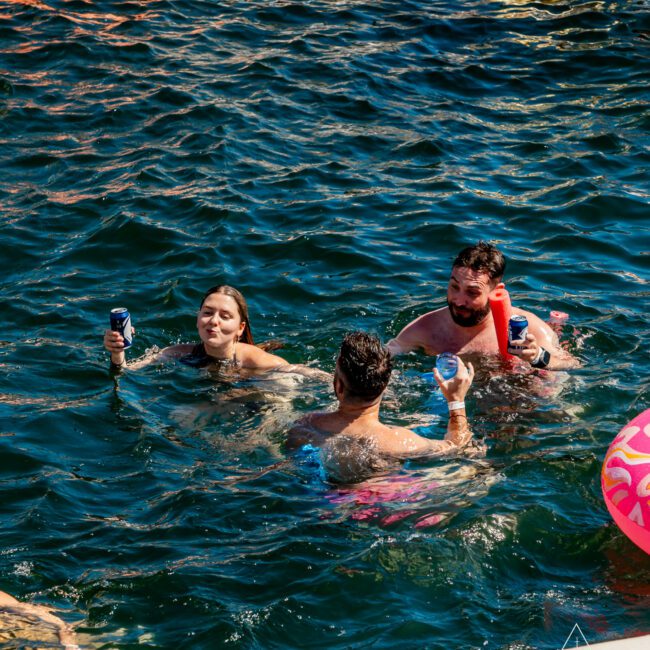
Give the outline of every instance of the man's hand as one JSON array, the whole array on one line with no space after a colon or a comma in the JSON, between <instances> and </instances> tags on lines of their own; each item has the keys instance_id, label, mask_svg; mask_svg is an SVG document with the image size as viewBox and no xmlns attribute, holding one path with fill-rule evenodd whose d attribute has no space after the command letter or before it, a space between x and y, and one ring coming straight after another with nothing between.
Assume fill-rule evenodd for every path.
<instances>
[{"instance_id":1,"label":"man's hand","mask_svg":"<svg viewBox=\"0 0 650 650\"><path fill-rule=\"evenodd\" d=\"M458 366L456 374L450 379L445 380L436 367L433 373L437 383L446 400L450 409L448 425L444 443L452 445L452 449L458 449L466 447L472 441L472 433L469 426L465 408L464 399L473 381L474 375L473 365L469 362L466 367L462 360L458 356Z\"/></svg>"},{"instance_id":2,"label":"man's hand","mask_svg":"<svg viewBox=\"0 0 650 650\"><path fill-rule=\"evenodd\" d=\"M508 342L508 353L521 358L523 360L532 363L538 355L540 347L535 336L529 332L524 339L519 339Z\"/></svg>"},{"instance_id":3,"label":"man's hand","mask_svg":"<svg viewBox=\"0 0 650 650\"><path fill-rule=\"evenodd\" d=\"M458 357L458 368L456 374L452 378L445 380L435 367L433 374L440 389L447 402L457 401L462 403L473 381L475 372L471 362L465 365L460 357Z\"/></svg>"},{"instance_id":4,"label":"man's hand","mask_svg":"<svg viewBox=\"0 0 650 650\"><path fill-rule=\"evenodd\" d=\"M528 333L524 339L509 342L508 348L508 352L522 359L535 367L546 367L550 360L550 355L548 351L538 343L537 339L532 333Z\"/></svg>"}]
</instances>

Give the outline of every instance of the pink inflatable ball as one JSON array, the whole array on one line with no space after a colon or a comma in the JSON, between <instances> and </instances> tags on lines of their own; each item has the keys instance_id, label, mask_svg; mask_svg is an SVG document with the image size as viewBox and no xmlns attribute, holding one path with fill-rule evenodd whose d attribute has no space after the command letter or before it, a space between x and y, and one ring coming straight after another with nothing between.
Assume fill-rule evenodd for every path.
<instances>
[{"instance_id":1,"label":"pink inflatable ball","mask_svg":"<svg viewBox=\"0 0 650 650\"><path fill-rule=\"evenodd\" d=\"M549 319L549 323L554 324L564 324L569 318L568 314L564 312L554 310L550 312Z\"/></svg>"},{"instance_id":2,"label":"pink inflatable ball","mask_svg":"<svg viewBox=\"0 0 650 650\"><path fill-rule=\"evenodd\" d=\"M607 508L621 531L635 544L650 555L650 409L647 409L627 424L612 441L604 460L601 475L601 486Z\"/></svg>"}]
</instances>

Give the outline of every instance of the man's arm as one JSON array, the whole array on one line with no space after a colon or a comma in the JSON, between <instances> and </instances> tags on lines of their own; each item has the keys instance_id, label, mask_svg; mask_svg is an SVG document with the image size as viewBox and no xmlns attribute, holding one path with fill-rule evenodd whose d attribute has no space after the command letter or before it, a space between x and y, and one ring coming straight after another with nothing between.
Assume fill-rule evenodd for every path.
<instances>
[{"instance_id":1,"label":"man's arm","mask_svg":"<svg viewBox=\"0 0 650 650\"><path fill-rule=\"evenodd\" d=\"M425 347L427 340L427 334L431 331L430 323L432 316L435 312L430 312L419 317L410 323L401 330L398 336L388 342L387 346L392 356L406 353L419 348Z\"/></svg>"},{"instance_id":2,"label":"man's arm","mask_svg":"<svg viewBox=\"0 0 650 650\"><path fill-rule=\"evenodd\" d=\"M423 437L408 429L399 427L393 428L390 433L382 437L378 445L380 452L395 458L404 459L452 455L461 453L473 440L466 415L464 409L457 414L449 415L447 434L443 440L434 440Z\"/></svg>"},{"instance_id":3,"label":"man's arm","mask_svg":"<svg viewBox=\"0 0 650 650\"><path fill-rule=\"evenodd\" d=\"M472 438L472 432L469 426L464 400L474 378L474 369L471 363L465 365L460 357L458 357L458 369L455 376L448 380L444 380L438 369L434 369L434 377L444 396L447 401L449 412L449 417L446 436L442 442L454 448L461 448L467 446Z\"/></svg>"},{"instance_id":4,"label":"man's arm","mask_svg":"<svg viewBox=\"0 0 650 650\"><path fill-rule=\"evenodd\" d=\"M380 451L399 458L448 455L462 452L472 441L472 433L468 421L464 403L464 399L474 378L474 370L471 363L466 367L460 358L457 374L452 378L444 381L438 370L434 370L434 376L447 402L449 410L449 417L446 434L444 440L432 440L423 437L408 429L398 427L392 428L378 440Z\"/></svg>"},{"instance_id":5,"label":"man's arm","mask_svg":"<svg viewBox=\"0 0 650 650\"><path fill-rule=\"evenodd\" d=\"M289 431L285 444L285 448L288 450L293 450L298 449L304 445L312 442L313 438L313 432L305 426L303 420L298 420Z\"/></svg>"}]
</instances>

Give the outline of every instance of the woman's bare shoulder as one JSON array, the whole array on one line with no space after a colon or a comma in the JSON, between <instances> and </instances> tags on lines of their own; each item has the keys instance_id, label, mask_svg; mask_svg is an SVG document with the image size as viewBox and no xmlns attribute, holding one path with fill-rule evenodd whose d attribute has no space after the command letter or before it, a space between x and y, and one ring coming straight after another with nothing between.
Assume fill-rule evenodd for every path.
<instances>
[{"instance_id":1,"label":"woman's bare shoulder","mask_svg":"<svg viewBox=\"0 0 650 650\"><path fill-rule=\"evenodd\" d=\"M289 363L281 357L265 351L256 346L241 342L237 344L237 355L242 367L249 368L255 368L270 369Z\"/></svg>"}]
</instances>

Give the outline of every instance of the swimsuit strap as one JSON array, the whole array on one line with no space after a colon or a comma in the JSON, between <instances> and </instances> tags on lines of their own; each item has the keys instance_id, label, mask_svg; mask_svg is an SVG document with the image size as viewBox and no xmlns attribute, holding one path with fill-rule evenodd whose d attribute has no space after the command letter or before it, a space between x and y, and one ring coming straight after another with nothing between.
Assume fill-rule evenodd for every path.
<instances>
[{"instance_id":1,"label":"swimsuit strap","mask_svg":"<svg viewBox=\"0 0 650 650\"><path fill-rule=\"evenodd\" d=\"M238 367L239 363L237 359L236 350L236 346L235 348L232 359L218 359L207 354L204 344L201 342L193 347L192 351L179 359L181 362L192 367L201 368L214 364L223 365L231 365L234 367Z\"/></svg>"},{"instance_id":2,"label":"swimsuit strap","mask_svg":"<svg viewBox=\"0 0 650 650\"><path fill-rule=\"evenodd\" d=\"M197 368L202 368L210 364L210 357L206 354L205 349L202 343L201 343L194 346L190 352L180 357L179 361L186 365Z\"/></svg>"}]
</instances>

